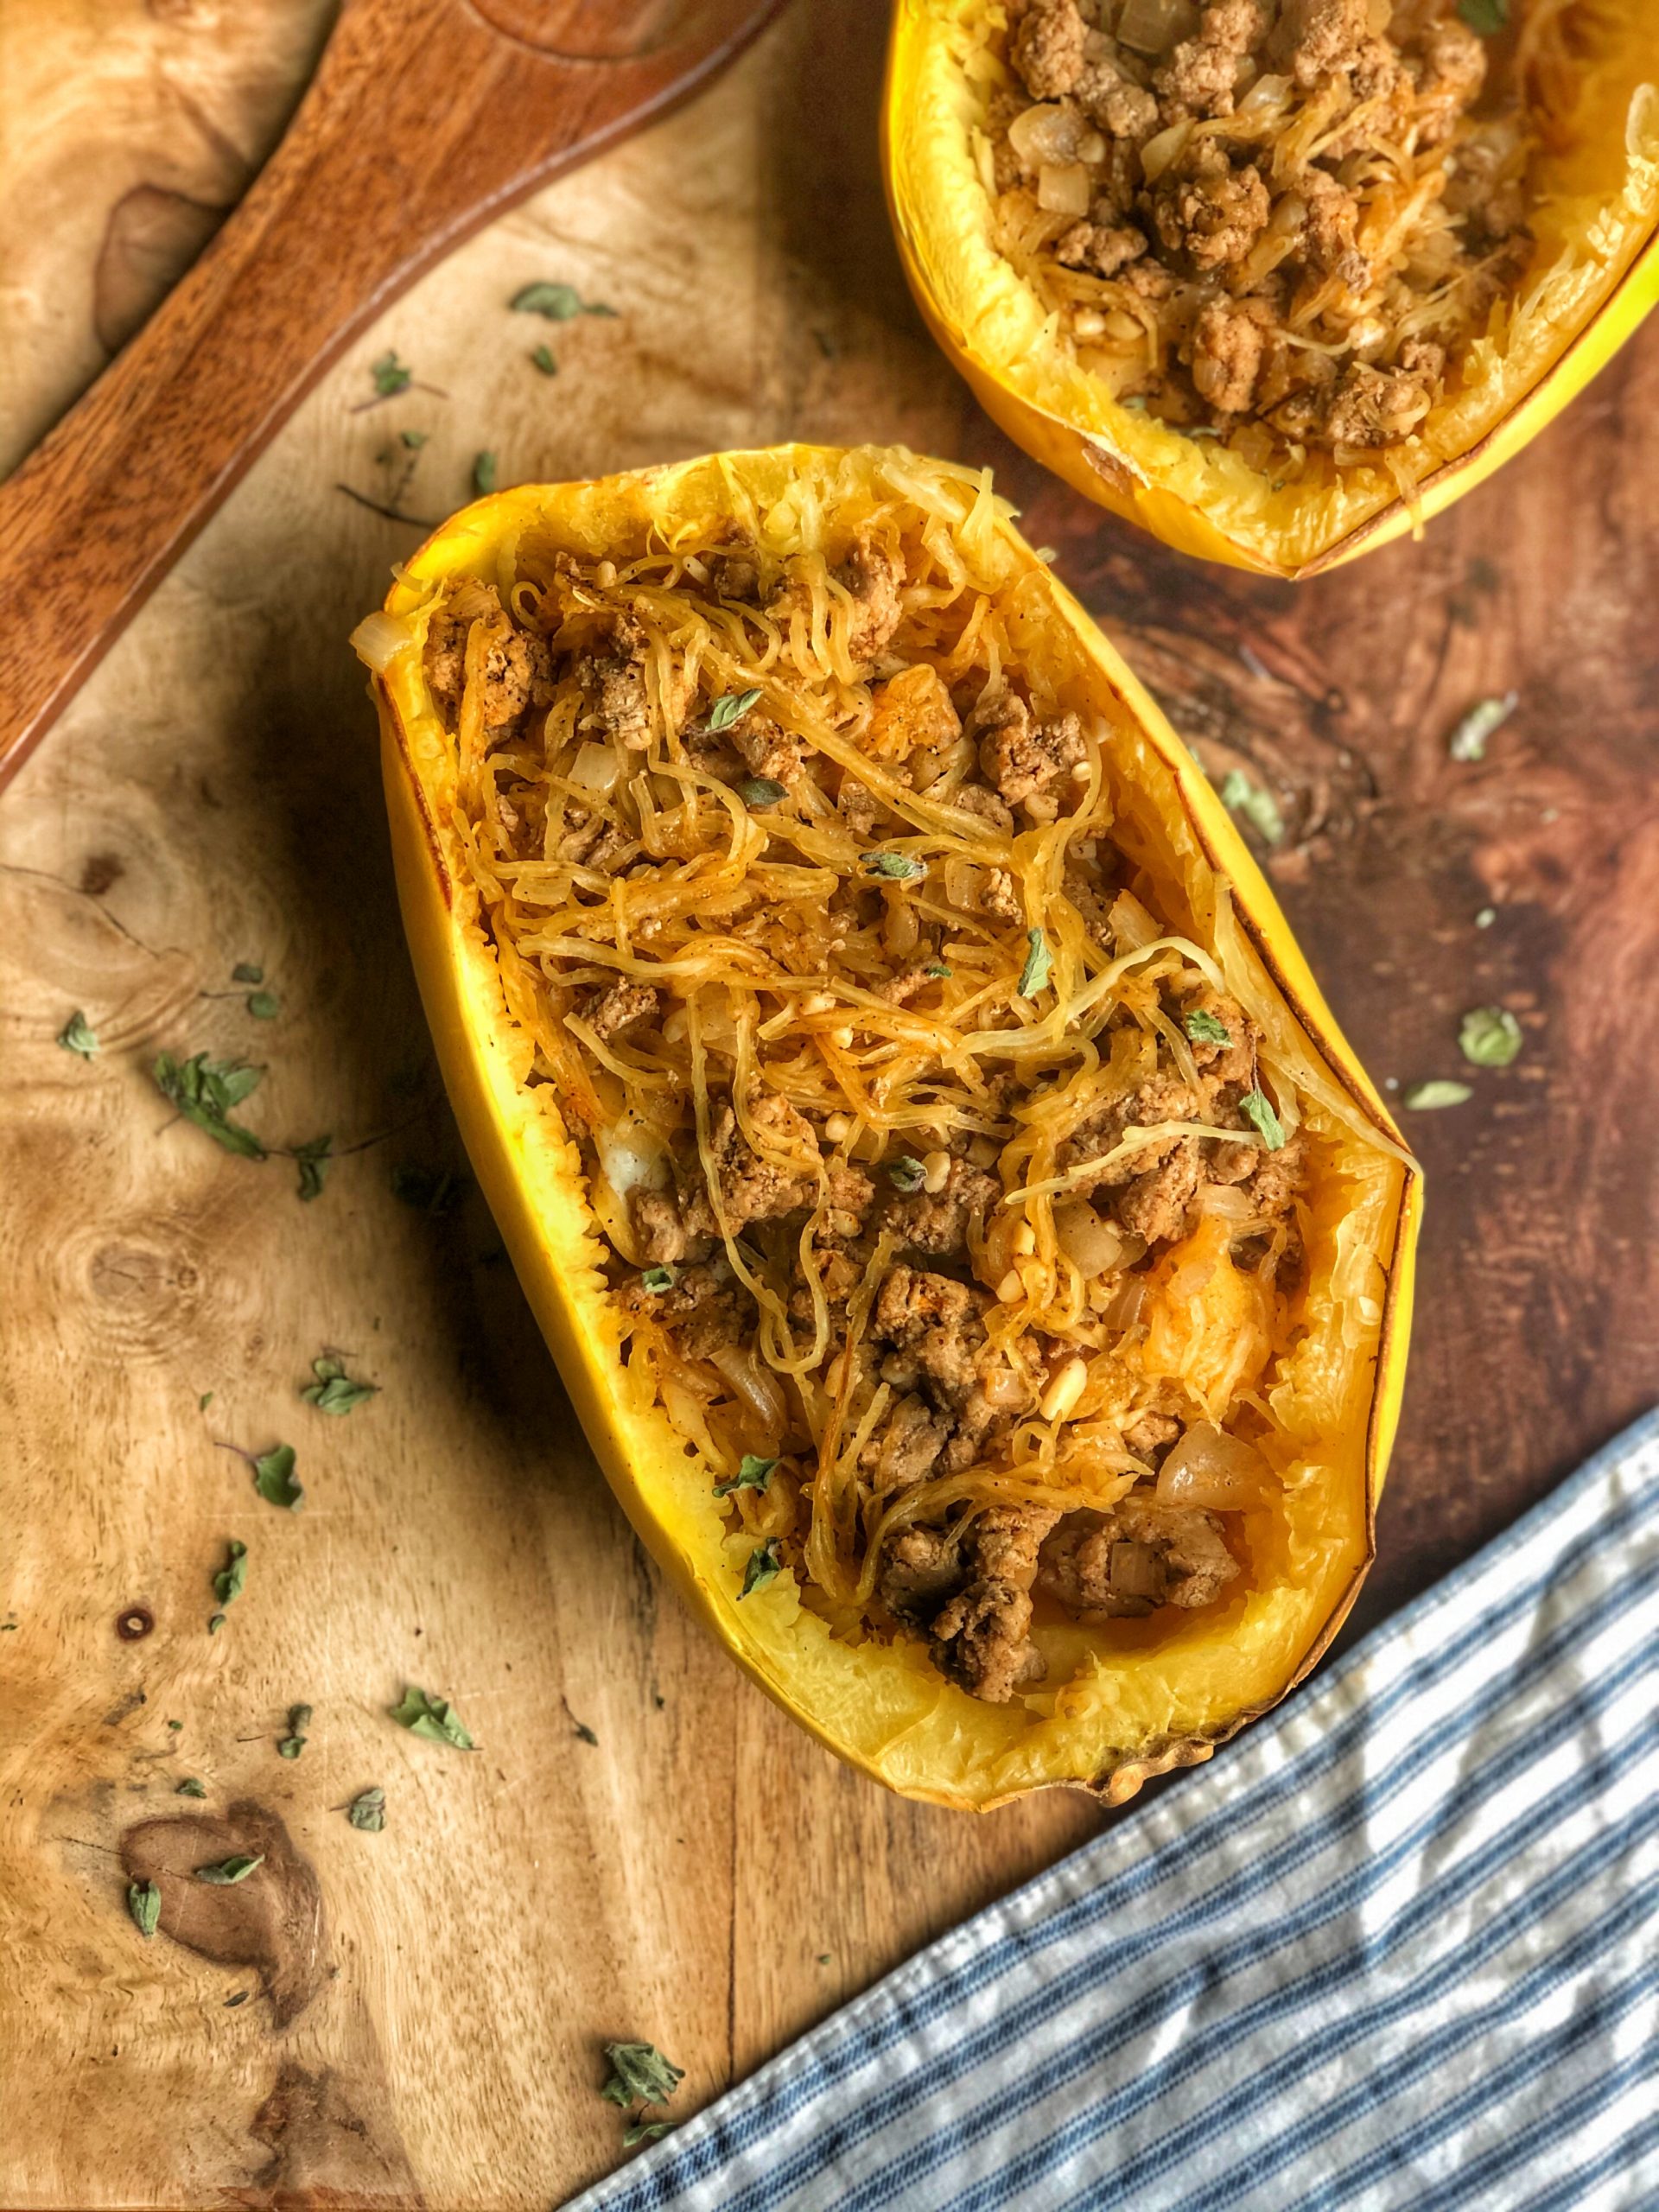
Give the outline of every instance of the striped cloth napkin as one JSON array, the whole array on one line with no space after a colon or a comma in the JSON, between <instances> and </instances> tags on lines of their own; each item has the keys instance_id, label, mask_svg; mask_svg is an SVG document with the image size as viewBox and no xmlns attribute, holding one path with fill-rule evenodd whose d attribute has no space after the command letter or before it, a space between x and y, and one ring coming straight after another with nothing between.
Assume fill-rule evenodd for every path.
<instances>
[{"instance_id":1,"label":"striped cloth napkin","mask_svg":"<svg viewBox=\"0 0 1659 2212\"><path fill-rule=\"evenodd\" d=\"M1518 2212L1659 2206L1659 1414L1629 1431L1508 1534L1360 1644L1268 1721L1096 1842L932 1946L569 2209L582 2212L993 2212L1007 2207L1147 2212L1420 2212L1473 2206Z\"/></svg>"}]
</instances>

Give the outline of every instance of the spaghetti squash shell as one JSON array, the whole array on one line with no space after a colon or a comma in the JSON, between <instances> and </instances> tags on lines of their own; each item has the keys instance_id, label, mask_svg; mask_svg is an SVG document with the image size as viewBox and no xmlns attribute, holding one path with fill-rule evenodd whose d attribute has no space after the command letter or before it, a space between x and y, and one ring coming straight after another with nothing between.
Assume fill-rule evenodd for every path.
<instances>
[{"instance_id":1,"label":"spaghetti squash shell","mask_svg":"<svg viewBox=\"0 0 1659 2212\"><path fill-rule=\"evenodd\" d=\"M1421 1184L1388 1115L1333 1022L1268 887L1205 776L1100 631L1026 545L986 480L896 449L789 448L711 457L585 484L514 489L474 504L442 527L409 562L372 626L386 802L407 939L449 1096L470 1159L595 1456L635 1529L693 1610L763 1689L836 1755L905 1795L982 1810L1040 1787L1071 1784L1116 1803L1168 1768L1195 1764L1302 1678L1337 1631L1373 1554L1374 1510L1395 1426L1404 1370ZM1285 1509L1248 1528L1251 1588L1205 1615L1054 1632L1049 1685L1007 1707L987 1706L944 1681L914 1642L848 1641L808 1606L789 1573L741 1599L746 1544L728 1533L704 1468L630 1380L581 1163L546 1084L526 1088L530 1046L510 1013L458 833L454 751L423 677L420 643L436 588L465 575L508 586L523 539L592 558L714 530L735 513L797 544L897 494L947 517L979 566L1021 581L1039 613L1042 649L1062 656L1078 693L1107 726L1121 823L1203 941L1220 944L1229 978L1315 1096L1309 1120L1332 1135L1341 1165L1319 1203L1308 1305L1319 1314L1274 1393L1290 1452Z\"/></svg>"},{"instance_id":2,"label":"spaghetti squash shell","mask_svg":"<svg viewBox=\"0 0 1659 2212\"><path fill-rule=\"evenodd\" d=\"M1498 309L1491 333L1471 347L1463 389L1433 408L1420 431L1396 450L1408 490L1383 466L1352 465L1333 486L1273 488L1268 480L1212 440L1196 441L1116 402L1046 325L1041 305L991 243L991 203L976 162L971 134L981 102L963 65L999 10L994 0L896 0L883 111L882 158L890 213L905 272L930 330L992 419L1024 450L1085 496L1181 551L1268 575L1299 579L1338 566L1421 525L1488 477L1554 420L1640 324L1659 297L1659 47L1649 0L1583 0L1590 53L1540 166L1536 251L1513 309Z\"/></svg>"}]
</instances>

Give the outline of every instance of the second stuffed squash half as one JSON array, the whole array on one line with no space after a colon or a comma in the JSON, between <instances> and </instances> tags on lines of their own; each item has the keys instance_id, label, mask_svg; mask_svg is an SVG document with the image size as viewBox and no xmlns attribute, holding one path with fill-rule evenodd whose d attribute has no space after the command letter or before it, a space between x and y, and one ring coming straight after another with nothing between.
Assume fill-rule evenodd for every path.
<instances>
[{"instance_id":1,"label":"second stuffed squash half","mask_svg":"<svg viewBox=\"0 0 1659 2212\"><path fill-rule=\"evenodd\" d=\"M1335 1027L1269 892L1203 775L1094 624L1022 540L987 477L895 449L785 448L495 496L465 510L421 548L355 640L373 671L400 895L423 999L467 1150L600 1463L646 1544L726 1648L785 1709L842 1758L906 1794L979 1808L1058 1783L1122 1798L1150 1773L1195 1760L1284 1694L1325 1647L1364 1575L1403 1377L1420 1178L1389 1116Z\"/></svg>"},{"instance_id":2,"label":"second stuffed squash half","mask_svg":"<svg viewBox=\"0 0 1659 2212\"><path fill-rule=\"evenodd\" d=\"M1659 291L1659 16L1648 0L896 0L884 117L884 162L896 238L912 289L935 335L993 417L1033 456L1092 499L1184 550L1269 574L1305 576L1390 541L1478 483L1553 420L1647 315Z\"/></svg>"}]
</instances>

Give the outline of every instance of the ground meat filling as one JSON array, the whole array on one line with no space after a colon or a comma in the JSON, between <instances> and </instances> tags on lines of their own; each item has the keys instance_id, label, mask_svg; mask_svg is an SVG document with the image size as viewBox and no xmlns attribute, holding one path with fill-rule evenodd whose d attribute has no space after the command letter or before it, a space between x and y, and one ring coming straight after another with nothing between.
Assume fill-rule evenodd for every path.
<instances>
[{"instance_id":1,"label":"ground meat filling","mask_svg":"<svg viewBox=\"0 0 1659 2212\"><path fill-rule=\"evenodd\" d=\"M1267 1308L1296 1295L1312 1147L1300 1131L1263 1141L1264 1038L1237 1001L1177 948L1138 952L1162 931L1132 861L1114 844L1097 732L1066 702L1033 688L1005 645L974 653L975 630L925 629L949 594L880 518L813 565L734 543L674 573L723 626L764 626L769 654L810 632L860 674L829 746L758 652L752 677L717 679L686 654L658 577L559 555L541 585L539 625L489 586L461 583L429 615L423 651L432 699L461 757L486 763L474 824L531 918L577 951L516 971L513 1003L544 1005L531 1080L556 1084L588 1177L625 1353L716 1482L725 1525L819 1598L807 1567L821 1499L839 1497L864 1596L823 1584L840 1631L917 1639L949 1683L993 1704L1019 1699L1043 1680L1046 1624L1110 1621L1218 1604L1238 1573L1228 1516L1159 1502L1160 1469L1195 1420L1224 1424L1227 1409L1149 1365L1147 1310L1168 1272L1224 1221L1228 1262ZM1031 69L1128 123L1153 96L1077 37L1071 0L1034 0L1020 21ZM1052 1043L1035 1064L976 1035L1043 1019L1054 966L1086 943L1085 975L1122 971L1068 1083ZM1224 0L1167 63L1168 86L1214 109L1255 31L1251 0ZM1246 302L1217 308L1198 338L1222 375L1262 381L1273 336ZM750 973L779 971L772 1001L711 988L696 937L652 958L680 901ZM1192 163L1172 183L1232 207L1249 180ZM918 840L893 792L927 794L929 823L958 822L958 837ZM772 870L752 887L730 870L734 826ZM504 951L524 925L502 896L488 918ZM1051 840L1039 881L1022 855ZM1022 1185L1056 1191L1039 1211Z\"/></svg>"},{"instance_id":2,"label":"ground meat filling","mask_svg":"<svg viewBox=\"0 0 1659 2212\"><path fill-rule=\"evenodd\" d=\"M983 128L998 243L1115 393L1175 426L1218 431L1257 467L1301 468L1310 450L1359 458L1408 440L1455 379L1460 347L1482 334L1493 301L1516 279L1529 251L1527 133L1512 92L1491 80L1488 44L1446 0L1233 0L1151 10L1139 0L1010 0L1005 81L993 89Z\"/></svg>"}]
</instances>

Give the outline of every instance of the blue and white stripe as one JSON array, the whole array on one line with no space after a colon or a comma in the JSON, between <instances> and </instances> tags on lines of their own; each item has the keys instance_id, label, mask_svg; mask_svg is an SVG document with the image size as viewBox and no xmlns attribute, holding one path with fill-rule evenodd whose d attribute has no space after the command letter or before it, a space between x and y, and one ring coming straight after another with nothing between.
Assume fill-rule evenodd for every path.
<instances>
[{"instance_id":1,"label":"blue and white stripe","mask_svg":"<svg viewBox=\"0 0 1659 2212\"><path fill-rule=\"evenodd\" d=\"M1497 1542L1379 1630L1274 1717L1102 1839L922 1954L568 2212L1001 2212L1014 2206L1051 2212L1445 2211L1624 2212L1659 2203L1659 1414L1628 1433Z\"/></svg>"}]
</instances>

